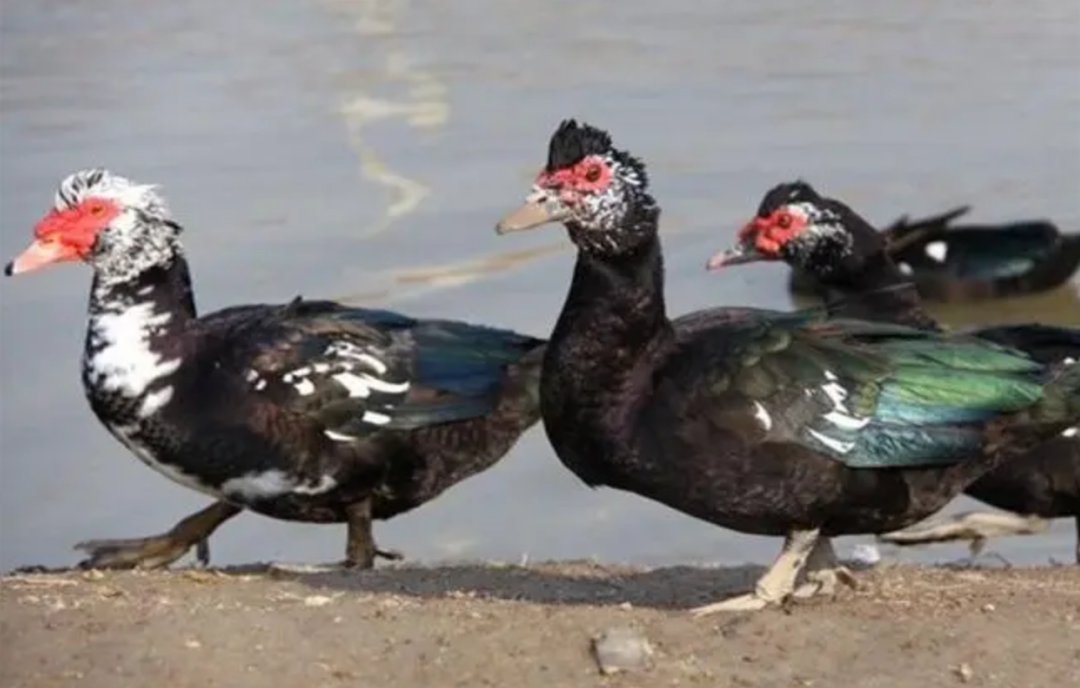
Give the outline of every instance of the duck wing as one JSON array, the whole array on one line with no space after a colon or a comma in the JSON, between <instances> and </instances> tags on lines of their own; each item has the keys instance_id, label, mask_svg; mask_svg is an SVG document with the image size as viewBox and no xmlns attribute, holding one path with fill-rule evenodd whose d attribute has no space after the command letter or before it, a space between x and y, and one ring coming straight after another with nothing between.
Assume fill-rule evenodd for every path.
<instances>
[{"instance_id":1,"label":"duck wing","mask_svg":"<svg viewBox=\"0 0 1080 688\"><path fill-rule=\"evenodd\" d=\"M706 328L698 327L677 331L677 346L659 380L671 390L686 389L684 413L704 412L748 443L778 442L795 443L853 467L905 467L953 463L972 458L983 446L985 425L1001 416L1024 411L1043 401L1048 368L1020 352L972 337L949 336L893 324L828 318L822 310L793 313L753 313ZM1062 404L1047 404L1057 410L1042 419L1054 422L1066 413ZM1077 390L1069 386L1064 392L1076 400Z\"/></svg>"},{"instance_id":2,"label":"duck wing","mask_svg":"<svg viewBox=\"0 0 1080 688\"><path fill-rule=\"evenodd\" d=\"M403 430L478 417L493 409L506 370L540 341L516 333L450 321L419 320L389 311L352 308L328 301L296 301L286 305L243 306L216 312L197 321L199 355L214 362L213 369L256 397L262 407L271 407L280 414L320 426L333 440L357 439L382 430Z\"/></svg>"}]
</instances>

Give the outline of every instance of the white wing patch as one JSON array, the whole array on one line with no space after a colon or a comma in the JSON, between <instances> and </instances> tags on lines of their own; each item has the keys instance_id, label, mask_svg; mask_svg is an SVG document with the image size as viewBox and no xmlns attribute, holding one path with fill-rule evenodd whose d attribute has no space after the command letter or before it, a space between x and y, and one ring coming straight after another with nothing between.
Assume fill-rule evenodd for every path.
<instances>
[{"instance_id":1,"label":"white wing patch","mask_svg":"<svg viewBox=\"0 0 1080 688\"><path fill-rule=\"evenodd\" d=\"M935 241L927 244L925 248L926 255L932 259L940 263L944 263L946 261L948 253L948 246L946 242L942 241Z\"/></svg>"},{"instance_id":2,"label":"white wing patch","mask_svg":"<svg viewBox=\"0 0 1080 688\"><path fill-rule=\"evenodd\" d=\"M861 429L871 422L871 418L858 416L852 413L846 405L848 392L843 385L838 382L838 377L830 371L823 371L827 382L819 388L831 400L833 409L821 417L838 429L844 431L853 431ZM822 431L807 428L807 432L824 445L839 453L845 454L851 451L855 446L855 441L845 441L829 436Z\"/></svg>"},{"instance_id":3,"label":"white wing patch","mask_svg":"<svg viewBox=\"0 0 1080 688\"><path fill-rule=\"evenodd\" d=\"M357 440L358 438L354 436L330 430L325 430L324 432L325 436L332 440L342 442L349 442Z\"/></svg>"},{"instance_id":4,"label":"white wing patch","mask_svg":"<svg viewBox=\"0 0 1080 688\"><path fill-rule=\"evenodd\" d=\"M902 275L909 276L913 274L913 270L910 265L906 262L901 261L897 265L899 270Z\"/></svg>"},{"instance_id":5,"label":"white wing patch","mask_svg":"<svg viewBox=\"0 0 1080 688\"><path fill-rule=\"evenodd\" d=\"M755 401L755 416L762 426L767 433L772 427L772 419L765 407L759 402Z\"/></svg>"},{"instance_id":6,"label":"white wing patch","mask_svg":"<svg viewBox=\"0 0 1080 688\"><path fill-rule=\"evenodd\" d=\"M276 498L288 494L315 495L325 493L337 487L337 480L329 475L324 475L314 484L300 482L283 471L274 469L262 472L252 472L224 482L222 486L222 492L231 497L246 500L256 500Z\"/></svg>"},{"instance_id":7,"label":"white wing patch","mask_svg":"<svg viewBox=\"0 0 1080 688\"><path fill-rule=\"evenodd\" d=\"M298 394L302 396L307 396L315 392L315 385L308 378L303 378L294 384Z\"/></svg>"},{"instance_id":8,"label":"white wing patch","mask_svg":"<svg viewBox=\"0 0 1080 688\"><path fill-rule=\"evenodd\" d=\"M363 416L363 421L378 425L383 425L387 424L391 421L391 417L388 415L376 412L366 411Z\"/></svg>"},{"instance_id":9,"label":"white wing patch","mask_svg":"<svg viewBox=\"0 0 1080 688\"><path fill-rule=\"evenodd\" d=\"M824 418L837 427L844 430L858 430L864 427L870 422L871 418L858 418L848 415L844 412L834 410L825 415Z\"/></svg>"},{"instance_id":10,"label":"white wing patch","mask_svg":"<svg viewBox=\"0 0 1080 688\"><path fill-rule=\"evenodd\" d=\"M344 358L353 359L369 366L375 369L376 373L381 375L387 373L387 366L381 361L374 356L352 343L345 341L333 342L327 349L326 353L329 355L336 355Z\"/></svg>"},{"instance_id":11,"label":"white wing patch","mask_svg":"<svg viewBox=\"0 0 1080 688\"><path fill-rule=\"evenodd\" d=\"M842 454L846 454L854 448L855 442L846 442L834 439L816 431L808 428L807 431L819 441L826 446Z\"/></svg>"},{"instance_id":12,"label":"white wing patch","mask_svg":"<svg viewBox=\"0 0 1080 688\"><path fill-rule=\"evenodd\" d=\"M388 380L385 376L389 369L386 363L370 352L348 341L337 341L330 344L323 355L335 359L301 366L282 375L281 381L292 386L300 397L315 394L319 385L330 381L342 387L351 398L369 399L378 394L395 397L382 403L382 408L387 411L397 402L397 398L407 393L411 386L409 380L399 381ZM390 414L377 410L364 410L361 421L375 425L387 425L392 419ZM245 379L257 392L266 389L267 381L256 371L250 370L245 373ZM353 441L355 437L327 430L327 436L336 441Z\"/></svg>"}]
</instances>

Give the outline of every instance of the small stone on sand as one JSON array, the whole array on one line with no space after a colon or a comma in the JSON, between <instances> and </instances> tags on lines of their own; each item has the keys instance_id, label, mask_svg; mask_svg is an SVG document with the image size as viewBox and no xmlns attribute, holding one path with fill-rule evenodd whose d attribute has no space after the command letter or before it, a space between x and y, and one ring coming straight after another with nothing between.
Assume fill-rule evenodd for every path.
<instances>
[{"instance_id":1,"label":"small stone on sand","mask_svg":"<svg viewBox=\"0 0 1080 688\"><path fill-rule=\"evenodd\" d=\"M593 638L593 647L594 655L601 672L606 675L624 671L639 671L649 669L652 664L653 649L648 641L641 633L626 627L615 627L606 630Z\"/></svg>"}]
</instances>

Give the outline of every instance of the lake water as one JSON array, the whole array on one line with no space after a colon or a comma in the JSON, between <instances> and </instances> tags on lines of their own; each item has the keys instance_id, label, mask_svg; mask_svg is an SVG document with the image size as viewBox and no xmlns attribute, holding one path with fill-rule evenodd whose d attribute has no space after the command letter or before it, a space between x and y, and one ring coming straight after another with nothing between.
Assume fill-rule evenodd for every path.
<instances>
[{"instance_id":1,"label":"lake water","mask_svg":"<svg viewBox=\"0 0 1080 688\"><path fill-rule=\"evenodd\" d=\"M6 2L0 22L0 252L5 260L22 248L64 174L99 164L140 181L160 183L185 227L201 310L305 294L401 308L412 314L466 318L547 336L562 304L574 256L561 231L497 240L491 229L496 218L523 198L557 121L571 115L611 129L617 143L647 159L665 215L669 305L675 313L720 303L790 308L785 267L758 266L711 276L701 268L708 253L727 244L769 186L801 175L880 221L972 203L978 220L1046 217L1080 230L1080 4L1070 0L868 3L851 0L752 2L567 2L348 0L245 0L139 4L123 0ZM2 283L0 302L0 569L31 563L57 565L77 562L76 540L160 533L206 500L150 471L114 441L90 414L78 377L89 272L71 265ZM587 489L556 461L538 425L502 463L413 513L376 527L378 540L416 559L591 557L641 563L768 561L780 542L722 531L632 495ZM292 525L243 514L213 538L214 562L336 560L342 555L344 527ZM1080 324L1079 285L1005 305L950 310L957 322L1025 320ZM994 542L1015 564L1071 557L1072 527L1062 520L1048 536ZM908 560L954 559L964 553L957 545L901 554Z\"/></svg>"}]
</instances>

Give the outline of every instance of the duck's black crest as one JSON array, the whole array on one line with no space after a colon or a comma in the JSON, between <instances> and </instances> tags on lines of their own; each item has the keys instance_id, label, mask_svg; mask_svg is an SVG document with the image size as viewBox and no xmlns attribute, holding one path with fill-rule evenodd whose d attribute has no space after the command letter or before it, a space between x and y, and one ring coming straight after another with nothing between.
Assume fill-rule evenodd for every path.
<instances>
[{"instance_id":1,"label":"duck's black crest","mask_svg":"<svg viewBox=\"0 0 1080 688\"><path fill-rule=\"evenodd\" d=\"M575 119L567 119L562 122L550 140L547 167L549 172L572 166L589 155L602 155L612 150L612 139L608 132L585 123L579 124Z\"/></svg>"},{"instance_id":2,"label":"duck's black crest","mask_svg":"<svg viewBox=\"0 0 1080 688\"><path fill-rule=\"evenodd\" d=\"M765 217L779 208L787 204L807 202L818 204L822 201L821 197L809 183L801 179L791 182L781 183L769 190L764 196L758 208L758 216Z\"/></svg>"}]
</instances>

